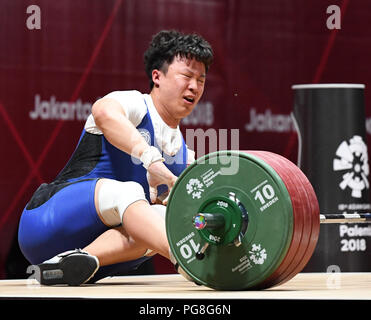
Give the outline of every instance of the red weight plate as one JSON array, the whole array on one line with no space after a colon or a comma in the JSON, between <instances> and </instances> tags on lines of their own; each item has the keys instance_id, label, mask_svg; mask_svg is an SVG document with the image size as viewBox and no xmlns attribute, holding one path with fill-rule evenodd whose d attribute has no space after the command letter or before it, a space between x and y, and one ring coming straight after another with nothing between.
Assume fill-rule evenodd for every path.
<instances>
[{"instance_id":1,"label":"red weight plate","mask_svg":"<svg viewBox=\"0 0 371 320\"><path fill-rule=\"evenodd\" d=\"M278 155L267 154L269 164L274 168L284 182L289 192L294 212L295 219L301 219L303 222L303 226L297 246L291 247L291 252L289 252L281 264L277 269L274 275L265 281L263 285L266 287L272 287L284 281L288 275L290 275L300 261L300 259L304 256L308 241L308 226L310 229L310 221L308 221L308 217L303 214L303 205L306 206L305 200L303 203L303 196L305 196L305 190L298 180L296 176L291 173L290 169L293 164L286 159Z\"/></svg>"},{"instance_id":2,"label":"red weight plate","mask_svg":"<svg viewBox=\"0 0 371 320\"><path fill-rule=\"evenodd\" d=\"M277 277L269 283L269 286L278 285L282 284L290 279L302 270L303 261L305 260L308 255L308 248L312 240L311 240L314 235L312 232L313 215L311 202L307 194L307 179L297 166L284 157L279 156L274 159L280 164L282 169L278 169L278 174L282 175L282 171L288 174L290 178L282 177L288 188L290 184L294 184L296 186L295 197L300 198L299 206L296 207L296 213L302 216L304 220L304 226L300 243L298 250L295 255L295 257L292 261L290 266ZM291 198L293 195L290 191Z\"/></svg>"},{"instance_id":3,"label":"red weight plate","mask_svg":"<svg viewBox=\"0 0 371 320\"><path fill-rule=\"evenodd\" d=\"M286 159L276 154L268 152L264 152L264 155L261 154L264 159L280 176L289 192L292 204L294 216L294 220L302 222L302 229L294 230L292 243L284 259L281 264L270 278L267 279L262 285L262 287L271 287L283 281L291 272L300 261L305 252L308 229L308 221L302 212L304 190L300 183L297 181L296 177L291 174L290 168L293 164Z\"/></svg>"},{"instance_id":4,"label":"red weight plate","mask_svg":"<svg viewBox=\"0 0 371 320\"><path fill-rule=\"evenodd\" d=\"M283 274L291 273L291 269L298 263L298 256L304 255L302 243L303 234L307 233L307 221L304 221L301 209L302 205L302 195L304 191L298 183L292 180L290 174L286 168L287 164L276 154L264 151L245 151L248 153L258 157L272 167L277 173L285 184L291 199L293 210L294 221L292 239L290 245L284 258L279 267L275 270L273 274L257 287L262 288L270 287L274 285L278 282L282 281Z\"/></svg>"},{"instance_id":5,"label":"red weight plate","mask_svg":"<svg viewBox=\"0 0 371 320\"><path fill-rule=\"evenodd\" d=\"M303 201L304 205L304 201L308 209L305 209L305 206L302 207L303 213L310 221L308 224L309 230L304 234L305 240L302 245L304 249L304 254L298 259L299 263L297 265L293 264L294 268L289 269L292 270L291 274L285 274L283 278L277 285L284 283L292 278L303 269L308 262L314 251L318 238L320 225L319 220L319 208L318 201L312 186L307 178L301 170L295 165L291 165L289 170L290 170L292 175L297 177L298 181L305 191L305 198ZM286 162L288 161L286 158Z\"/></svg>"},{"instance_id":6,"label":"red weight plate","mask_svg":"<svg viewBox=\"0 0 371 320\"><path fill-rule=\"evenodd\" d=\"M310 212L312 217L312 221L311 230L309 234L310 236L308 245L306 249L305 254L298 265L290 276L285 279L285 282L289 280L294 277L297 273L301 272L308 262L312 255L316 247L319 235L320 226L320 222L319 217L320 211L318 201L315 193L312 186L305 176L305 181L302 181L302 184L305 185L305 189L307 194L308 202L311 208Z\"/></svg>"}]
</instances>

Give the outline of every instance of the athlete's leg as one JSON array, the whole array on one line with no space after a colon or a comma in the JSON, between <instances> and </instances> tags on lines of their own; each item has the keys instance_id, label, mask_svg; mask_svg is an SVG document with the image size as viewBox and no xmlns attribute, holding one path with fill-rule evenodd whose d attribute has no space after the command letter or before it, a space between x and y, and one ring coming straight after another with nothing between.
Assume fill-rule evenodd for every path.
<instances>
[{"instance_id":1,"label":"athlete's leg","mask_svg":"<svg viewBox=\"0 0 371 320\"><path fill-rule=\"evenodd\" d=\"M26 207L21 218L18 230L18 239L21 250L27 259L33 264L38 264L62 252L85 247L100 235L109 229L97 216L94 204L94 193L96 180L86 180L72 183L67 183L59 185L50 184L40 187Z\"/></svg>"},{"instance_id":2,"label":"athlete's leg","mask_svg":"<svg viewBox=\"0 0 371 320\"><path fill-rule=\"evenodd\" d=\"M144 191L138 183L130 182L122 182L106 179L101 179L96 183L95 196L95 205L97 213L101 220L108 226L112 227L121 223L121 225L106 231L87 246L83 250L97 257L101 266L111 265L111 264L139 259L150 249L168 258L169 256L169 248L166 236L164 213L164 206L151 206L145 199Z\"/></svg>"},{"instance_id":3,"label":"athlete's leg","mask_svg":"<svg viewBox=\"0 0 371 320\"><path fill-rule=\"evenodd\" d=\"M121 226L106 231L91 243L83 249L85 251L97 257L101 266L105 266L122 262L134 260L144 256L147 250L144 246L139 244L129 237L129 236Z\"/></svg>"},{"instance_id":4,"label":"athlete's leg","mask_svg":"<svg viewBox=\"0 0 371 320\"><path fill-rule=\"evenodd\" d=\"M166 233L165 220L157 214L152 207L146 201L137 201L128 207L123 217L123 226L128 234L137 242L169 259L169 246Z\"/></svg>"}]
</instances>

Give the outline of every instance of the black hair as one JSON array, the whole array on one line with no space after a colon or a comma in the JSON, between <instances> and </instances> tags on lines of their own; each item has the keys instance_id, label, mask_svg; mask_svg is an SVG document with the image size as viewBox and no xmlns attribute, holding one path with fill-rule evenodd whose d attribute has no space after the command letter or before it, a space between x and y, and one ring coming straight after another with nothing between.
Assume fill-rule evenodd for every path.
<instances>
[{"instance_id":1,"label":"black hair","mask_svg":"<svg viewBox=\"0 0 371 320\"><path fill-rule=\"evenodd\" d=\"M166 73L168 65L172 62L175 56L179 56L191 59L195 58L198 61L204 63L206 72L207 72L213 60L213 52L210 44L198 34L186 34L173 30L164 30L154 35L148 49L144 54L145 71L149 79L150 89L152 89L154 85L152 78L152 71L155 69L160 70Z\"/></svg>"}]
</instances>

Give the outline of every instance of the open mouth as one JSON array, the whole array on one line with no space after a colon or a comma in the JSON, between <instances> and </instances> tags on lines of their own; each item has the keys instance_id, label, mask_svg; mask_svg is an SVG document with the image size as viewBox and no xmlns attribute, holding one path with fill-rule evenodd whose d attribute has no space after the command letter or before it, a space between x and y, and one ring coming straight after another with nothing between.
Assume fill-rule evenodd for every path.
<instances>
[{"instance_id":1,"label":"open mouth","mask_svg":"<svg viewBox=\"0 0 371 320\"><path fill-rule=\"evenodd\" d=\"M185 100L190 103L194 103L195 99L196 98L190 97L184 97L184 101Z\"/></svg>"}]
</instances>

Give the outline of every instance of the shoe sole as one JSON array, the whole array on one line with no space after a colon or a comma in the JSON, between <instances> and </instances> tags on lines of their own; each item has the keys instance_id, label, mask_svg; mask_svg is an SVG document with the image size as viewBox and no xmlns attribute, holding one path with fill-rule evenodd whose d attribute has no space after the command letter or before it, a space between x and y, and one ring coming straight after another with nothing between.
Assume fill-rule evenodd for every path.
<instances>
[{"instance_id":1,"label":"shoe sole","mask_svg":"<svg viewBox=\"0 0 371 320\"><path fill-rule=\"evenodd\" d=\"M98 269L99 265L98 261L96 257L84 254L73 254L62 258L60 262L56 263L44 263L38 265L40 272L40 283L44 285L48 285L67 284L70 286L78 286L86 282L93 277L95 273Z\"/></svg>"}]
</instances>

